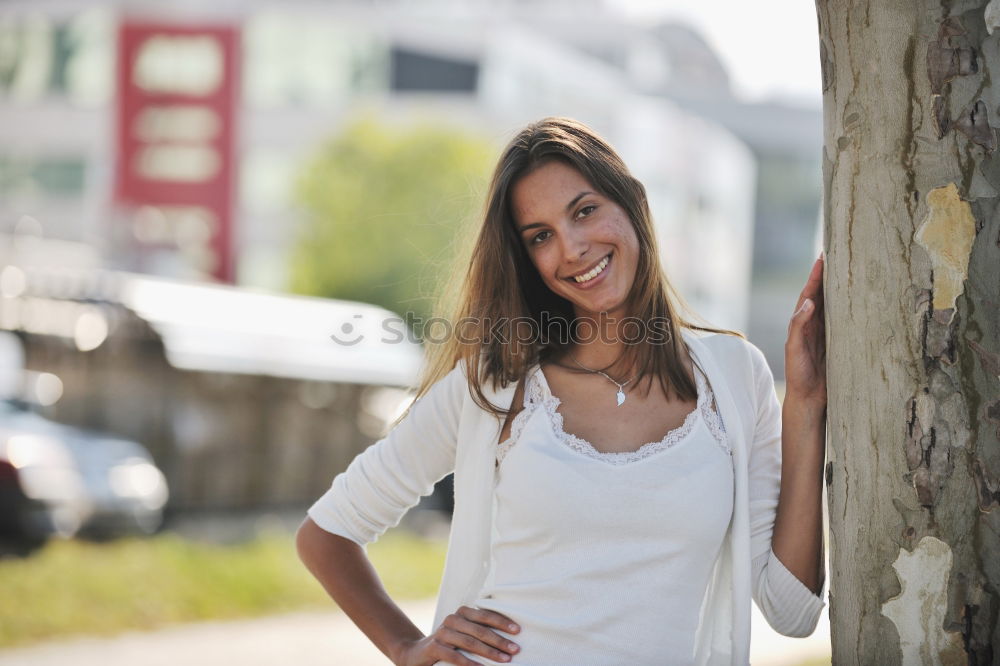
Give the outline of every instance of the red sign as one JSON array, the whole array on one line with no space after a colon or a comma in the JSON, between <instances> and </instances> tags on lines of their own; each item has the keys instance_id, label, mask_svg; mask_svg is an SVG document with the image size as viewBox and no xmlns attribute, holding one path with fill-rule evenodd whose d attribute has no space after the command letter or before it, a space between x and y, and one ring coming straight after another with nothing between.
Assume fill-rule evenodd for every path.
<instances>
[{"instance_id":1,"label":"red sign","mask_svg":"<svg viewBox=\"0 0 1000 666\"><path fill-rule=\"evenodd\" d=\"M118 86L117 155L115 193L117 202L133 210L131 235L138 253L153 248L176 252L183 263L226 282L234 282L232 217L235 180L234 140L239 71L239 30L230 26L200 26L125 22L119 29L117 80Z\"/></svg>"}]
</instances>

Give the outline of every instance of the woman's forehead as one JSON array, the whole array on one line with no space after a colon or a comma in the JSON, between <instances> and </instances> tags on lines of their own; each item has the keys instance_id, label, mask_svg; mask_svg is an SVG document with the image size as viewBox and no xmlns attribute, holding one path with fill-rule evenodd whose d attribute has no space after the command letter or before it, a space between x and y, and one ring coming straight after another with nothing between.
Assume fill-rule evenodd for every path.
<instances>
[{"instance_id":1,"label":"woman's forehead","mask_svg":"<svg viewBox=\"0 0 1000 666\"><path fill-rule=\"evenodd\" d=\"M596 188L578 169L561 161L549 161L535 168L517 180L511 190L512 211L519 222L524 222L535 215L549 216L565 211L565 207L585 192L597 193Z\"/></svg>"}]
</instances>

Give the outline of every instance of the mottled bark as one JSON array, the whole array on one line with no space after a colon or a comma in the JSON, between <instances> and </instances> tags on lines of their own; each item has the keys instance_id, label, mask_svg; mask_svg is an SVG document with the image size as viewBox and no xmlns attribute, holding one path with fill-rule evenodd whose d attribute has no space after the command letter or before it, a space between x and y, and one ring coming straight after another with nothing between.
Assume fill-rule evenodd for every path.
<instances>
[{"instance_id":1,"label":"mottled bark","mask_svg":"<svg viewBox=\"0 0 1000 666\"><path fill-rule=\"evenodd\" d=\"M1000 1L882 0L818 0L824 96L824 196L829 385L829 460L827 472L831 536L830 602L834 664L1000 664L1000 228L1000 161L996 128L1000 126L1000 83L992 86L992 76L1000 76Z\"/></svg>"}]
</instances>

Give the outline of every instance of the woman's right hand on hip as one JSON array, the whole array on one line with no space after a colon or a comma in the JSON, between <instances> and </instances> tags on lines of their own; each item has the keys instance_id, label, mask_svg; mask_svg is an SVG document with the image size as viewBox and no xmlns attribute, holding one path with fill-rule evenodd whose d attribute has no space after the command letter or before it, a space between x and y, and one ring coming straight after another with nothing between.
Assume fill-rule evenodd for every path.
<instances>
[{"instance_id":1,"label":"woman's right hand on hip","mask_svg":"<svg viewBox=\"0 0 1000 666\"><path fill-rule=\"evenodd\" d=\"M480 663L461 654L459 650L485 657L495 662L510 662L520 647L492 629L498 629L508 633L517 633L521 628L509 618L496 612L463 606L454 613L448 616L432 634L409 644L398 653L397 666L431 666L439 662L461 666L476 666Z\"/></svg>"}]
</instances>

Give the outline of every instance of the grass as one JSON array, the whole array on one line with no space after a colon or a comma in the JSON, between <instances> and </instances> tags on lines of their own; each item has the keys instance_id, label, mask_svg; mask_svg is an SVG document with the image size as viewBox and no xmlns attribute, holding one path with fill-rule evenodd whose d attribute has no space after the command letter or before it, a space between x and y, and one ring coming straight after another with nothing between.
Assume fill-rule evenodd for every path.
<instances>
[{"instance_id":1,"label":"grass","mask_svg":"<svg viewBox=\"0 0 1000 666\"><path fill-rule=\"evenodd\" d=\"M150 629L180 622L257 616L298 610L335 608L331 600L298 559L291 533L265 530L252 541L236 545L209 545L166 533L147 539L133 538L104 543L55 539L28 559L0 559L0 648L75 635L111 635L125 630ZM421 540L398 531L391 532L369 547L369 555L391 594L399 599L431 597L436 592L444 562L445 544Z\"/></svg>"}]
</instances>

